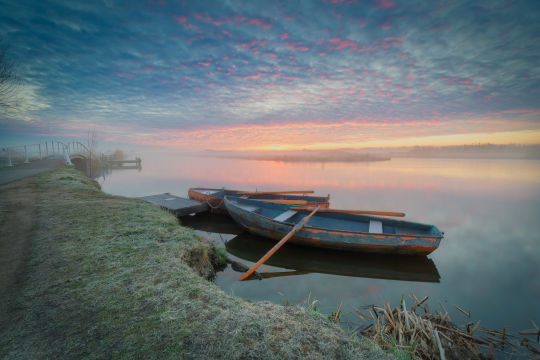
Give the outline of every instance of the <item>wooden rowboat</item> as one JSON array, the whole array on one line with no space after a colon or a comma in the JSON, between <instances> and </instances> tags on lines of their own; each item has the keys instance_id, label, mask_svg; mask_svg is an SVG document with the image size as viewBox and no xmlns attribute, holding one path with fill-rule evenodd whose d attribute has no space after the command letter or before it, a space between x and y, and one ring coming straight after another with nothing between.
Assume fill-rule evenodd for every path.
<instances>
[{"instance_id":1,"label":"wooden rowboat","mask_svg":"<svg viewBox=\"0 0 540 360\"><path fill-rule=\"evenodd\" d=\"M342 250L397 254L426 255L437 249L443 235L435 226L374 216L353 214L342 211L327 212L321 210L312 216L308 223L288 241L301 245ZM310 210L293 210L294 205L283 204L226 196L224 200L225 206L232 218L251 233L277 240L281 239L292 230L295 225L311 212Z\"/></svg>"},{"instance_id":2,"label":"wooden rowboat","mask_svg":"<svg viewBox=\"0 0 540 360\"><path fill-rule=\"evenodd\" d=\"M207 188L190 188L188 194L190 199L208 203L212 209L212 212L222 214L227 214L224 204L224 196L239 196L251 199L256 199L264 201L284 203L292 205L303 206L316 206L328 208L329 204L329 195L326 197L296 194L293 194L294 191L273 192L250 192L238 190Z\"/></svg>"}]
</instances>

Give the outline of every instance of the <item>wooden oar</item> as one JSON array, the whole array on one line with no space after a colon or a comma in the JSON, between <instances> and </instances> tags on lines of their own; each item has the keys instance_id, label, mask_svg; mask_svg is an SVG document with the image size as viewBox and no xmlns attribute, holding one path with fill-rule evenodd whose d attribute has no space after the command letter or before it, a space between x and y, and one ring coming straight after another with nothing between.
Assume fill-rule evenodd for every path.
<instances>
[{"instance_id":1,"label":"wooden oar","mask_svg":"<svg viewBox=\"0 0 540 360\"><path fill-rule=\"evenodd\" d=\"M315 192L312 190L298 190L294 191L290 190L292 191L287 191L267 192L258 192L240 191L236 194L241 195L277 195L296 194L311 194Z\"/></svg>"},{"instance_id":2,"label":"wooden oar","mask_svg":"<svg viewBox=\"0 0 540 360\"><path fill-rule=\"evenodd\" d=\"M379 211L357 210L344 210L324 208L319 210L321 212L333 212L340 213L359 214L374 215L387 216L404 217L406 213L398 212L389 212ZM311 207L291 207L291 210L302 210L311 211L315 208Z\"/></svg>"},{"instance_id":3,"label":"wooden oar","mask_svg":"<svg viewBox=\"0 0 540 360\"><path fill-rule=\"evenodd\" d=\"M320 208L316 206L311 212L308 216L304 217L300 222L296 224L290 232L284 237L271 249L267 253L248 271L238 280L243 281L248 277L259 267L267 260L286 242L308 222L309 220Z\"/></svg>"},{"instance_id":4,"label":"wooden oar","mask_svg":"<svg viewBox=\"0 0 540 360\"><path fill-rule=\"evenodd\" d=\"M304 200L292 200L274 199L255 199L258 201L263 201L280 203L294 205L307 205L308 203L308 201Z\"/></svg>"},{"instance_id":5,"label":"wooden oar","mask_svg":"<svg viewBox=\"0 0 540 360\"><path fill-rule=\"evenodd\" d=\"M291 271L286 271L272 272L258 273L260 277L260 278L264 279L271 278L279 277L292 276L304 275L312 273L309 271L303 271L293 270ZM247 279L245 280L249 280L256 279L254 276L253 278Z\"/></svg>"}]
</instances>

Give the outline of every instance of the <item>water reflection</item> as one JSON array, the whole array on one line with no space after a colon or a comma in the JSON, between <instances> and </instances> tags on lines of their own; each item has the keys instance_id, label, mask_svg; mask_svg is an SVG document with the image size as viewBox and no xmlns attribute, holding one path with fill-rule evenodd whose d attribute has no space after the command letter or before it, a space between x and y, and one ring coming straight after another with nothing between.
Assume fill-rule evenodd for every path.
<instances>
[{"instance_id":1,"label":"water reflection","mask_svg":"<svg viewBox=\"0 0 540 360\"><path fill-rule=\"evenodd\" d=\"M76 158L71 161L76 169L85 173L86 175L95 179L101 179L102 182L104 182L106 178L112 175L113 171L130 170L136 170L140 173L142 170L142 166L140 162L135 165L130 165L118 164L111 166L107 166L98 161L93 161L91 166L89 160Z\"/></svg>"},{"instance_id":2,"label":"water reflection","mask_svg":"<svg viewBox=\"0 0 540 360\"><path fill-rule=\"evenodd\" d=\"M264 281L238 281L240 274L229 269L218 276L215 283L226 292L254 301L265 300L276 302L302 303L310 295L320 300L321 313L332 313L339 303L343 303L343 319L355 319L353 308L364 304L391 302L398 306L401 297L413 293L419 297L428 296L433 304L443 303L457 324L471 321L451 305L455 304L474 314L474 321L482 320L482 326L501 329L505 327L517 331L527 328L535 314L540 314L540 271L540 243L536 234L540 233L540 161L469 159L393 159L387 162L367 163L330 163L326 164L263 162L245 160L197 158L157 153L144 156L145 165L143 171L114 171L101 182L104 191L118 195L137 197L167 192L185 197L190 187L224 187L264 191L298 188L313 189L319 195L331 194L331 206L336 208L390 211L405 211L407 220L433 224L446 233L438 250L429 256L441 277L439 281L406 281L372 277L342 276L296 268L288 264L286 269L265 264L258 270L267 274ZM223 218L193 217L182 219L180 223L194 228L207 239L222 247L242 231L230 220ZM251 261L230 255L235 260L252 266Z\"/></svg>"},{"instance_id":3,"label":"water reflection","mask_svg":"<svg viewBox=\"0 0 540 360\"><path fill-rule=\"evenodd\" d=\"M309 273L317 273L359 277L427 282L439 282L440 277L434 262L425 256L405 256L381 255L347 252L297 246L290 244L286 244L268 260L265 264L285 269L295 270L286 272L266 272L259 273L262 278L269 278L283 276L301 275ZM243 233L228 241L225 245L227 252L239 258L253 262L257 262L275 243L264 238L247 233Z\"/></svg>"}]
</instances>

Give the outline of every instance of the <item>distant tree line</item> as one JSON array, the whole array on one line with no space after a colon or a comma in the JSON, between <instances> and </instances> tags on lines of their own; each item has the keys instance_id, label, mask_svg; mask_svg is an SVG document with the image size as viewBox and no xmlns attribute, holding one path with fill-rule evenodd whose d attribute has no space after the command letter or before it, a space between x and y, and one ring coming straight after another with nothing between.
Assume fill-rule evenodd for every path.
<instances>
[{"instance_id":1,"label":"distant tree line","mask_svg":"<svg viewBox=\"0 0 540 360\"><path fill-rule=\"evenodd\" d=\"M407 152L395 153L391 155L394 157L406 157L453 158L497 158L536 159L540 159L540 144L491 144L478 144L451 146L416 146L412 148Z\"/></svg>"}]
</instances>

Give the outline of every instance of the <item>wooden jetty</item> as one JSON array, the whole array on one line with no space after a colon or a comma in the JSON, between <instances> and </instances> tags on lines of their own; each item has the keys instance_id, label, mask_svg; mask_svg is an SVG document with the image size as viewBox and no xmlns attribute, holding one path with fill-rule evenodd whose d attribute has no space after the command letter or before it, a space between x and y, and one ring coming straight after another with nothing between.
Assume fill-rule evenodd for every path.
<instances>
[{"instance_id":1,"label":"wooden jetty","mask_svg":"<svg viewBox=\"0 0 540 360\"><path fill-rule=\"evenodd\" d=\"M107 167L124 167L124 165L128 164L132 165L130 167L136 168L140 168L142 160L138 157L133 160L118 160L104 159L104 162Z\"/></svg>"},{"instance_id":2,"label":"wooden jetty","mask_svg":"<svg viewBox=\"0 0 540 360\"><path fill-rule=\"evenodd\" d=\"M188 215L194 213L199 213L208 211L209 207L207 203L197 201L172 195L169 193L163 193L165 194L160 194L141 197L141 199L150 203L156 204L169 211L173 213L177 216L183 216Z\"/></svg>"}]
</instances>

